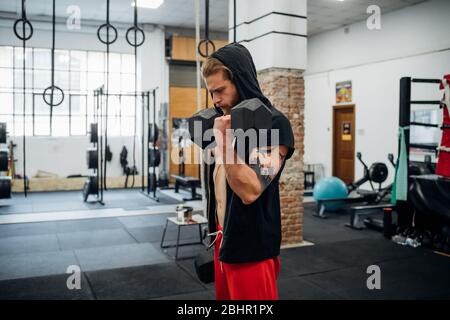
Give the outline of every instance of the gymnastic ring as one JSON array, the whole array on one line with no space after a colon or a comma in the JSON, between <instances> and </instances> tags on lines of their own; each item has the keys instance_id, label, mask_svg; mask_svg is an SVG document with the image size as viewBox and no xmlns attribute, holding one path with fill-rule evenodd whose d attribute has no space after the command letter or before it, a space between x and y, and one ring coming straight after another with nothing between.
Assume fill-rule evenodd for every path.
<instances>
[{"instance_id":1,"label":"gymnastic ring","mask_svg":"<svg viewBox=\"0 0 450 320\"><path fill-rule=\"evenodd\" d=\"M118 36L117 29L112 25L108 23L106 23L102 25L97 29L97 36L100 42L101 42L107 45L110 45L116 41ZM102 38L101 39L100 32L103 28L107 28L107 31L110 27L114 32L114 35L113 40L110 41L108 37L105 42Z\"/></svg>"},{"instance_id":2,"label":"gymnastic ring","mask_svg":"<svg viewBox=\"0 0 450 320\"><path fill-rule=\"evenodd\" d=\"M22 18L15 21L13 28L14 33L18 39L23 40L28 40L32 37L33 33L33 28L31 24L28 19L24 18ZM26 37L25 33L23 36L19 34L17 30L17 25L21 22L26 25L30 28L30 32L29 36Z\"/></svg>"},{"instance_id":3,"label":"gymnastic ring","mask_svg":"<svg viewBox=\"0 0 450 320\"><path fill-rule=\"evenodd\" d=\"M57 86L56 86L53 85L46 88L43 93L43 99L45 103L51 107L59 106L64 100L64 91L60 88ZM49 90L51 90L51 96L55 95L54 94L54 91L57 90L61 92L61 101L60 101L57 103L52 103L51 99L49 102L46 98L47 95L50 95L46 92Z\"/></svg>"},{"instance_id":4,"label":"gymnastic ring","mask_svg":"<svg viewBox=\"0 0 450 320\"><path fill-rule=\"evenodd\" d=\"M126 33L126 40L128 43L129 44L134 47L138 47L142 45L144 43L145 39L145 35L144 31L140 28L136 26L133 26L128 29ZM129 33L133 31L136 30L136 34L139 33L142 35L142 40L138 43L132 43L130 39L129 38ZM137 39L137 35L135 39L134 38L135 42Z\"/></svg>"},{"instance_id":5,"label":"gymnastic ring","mask_svg":"<svg viewBox=\"0 0 450 320\"><path fill-rule=\"evenodd\" d=\"M215 50L215 45L213 41L208 39L204 39L199 42L197 50L198 50L198 52L202 57L206 58L210 55L208 55L205 53L204 55L201 49L201 46L204 44L206 44L205 49L210 43L212 46L212 52L216 51Z\"/></svg>"}]
</instances>

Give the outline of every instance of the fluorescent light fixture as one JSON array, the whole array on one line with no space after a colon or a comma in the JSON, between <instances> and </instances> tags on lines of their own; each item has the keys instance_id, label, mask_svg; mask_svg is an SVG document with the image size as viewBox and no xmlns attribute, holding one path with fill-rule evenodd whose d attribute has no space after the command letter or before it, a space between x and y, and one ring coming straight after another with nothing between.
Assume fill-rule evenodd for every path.
<instances>
[{"instance_id":1,"label":"fluorescent light fixture","mask_svg":"<svg viewBox=\"0 0 450 320\"><path fill-rule=\"evenodd\" d=\"M137 6L141 8L157 9L164 1L165 0L137 0L131 3L134 8L136 2L137 2Z\"/></svg>"}]
</instances>

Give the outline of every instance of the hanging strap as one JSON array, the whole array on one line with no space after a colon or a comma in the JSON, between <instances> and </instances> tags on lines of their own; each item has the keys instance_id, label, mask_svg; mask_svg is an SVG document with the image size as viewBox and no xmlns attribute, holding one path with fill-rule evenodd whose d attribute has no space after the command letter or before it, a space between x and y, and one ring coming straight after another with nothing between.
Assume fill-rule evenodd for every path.
<instances>
[{"instance_id":1,"label":"hanging strap","mask_svg":"<svg viewBox=\"0 0 450 320\"><path fill-rule=\"evenodd\" d=\"M395 205L398 200L405 201L407 200L408 184L408 164L407 151L405 137L405 130L409 130L409 126L405 127L400 127L399 130L400 154L397 160L396 173L393 187L391 203Z\"/></svg>"},{"instance_id":2,"label":"hanging strap","mask_svg":"<svg viewBox=\"0 0 450 320\"><path fill-rule=\"evenodd\" d=\"M136 165L136 130L137 124L136 120L137 116L137 99L138 95L137 90L137 48L143 44L145 40L145 34L143 29L139 28L138 23L138 7L136 4L134 7L134 21L133 26L128 29L126 33L126 40L128 44L134 47L134 65L135 77L134 100L134 110L135 114L134 121L133 148L132 154L133 158L132 181L131 187L133 188L135 183L135 171L134 169ZM144 117L144 94L141 94L142 104L142 120ZM144 172L143 167L144 163L144 159L142 159L142 179L144 179ZM142 180L142 191L144 190L144 181ZM138 40L138 32L140 35L142 39ZM134 38L132 41L131 36L134 33ZM142 143L144 143L144 133L142 139L143 139ZM143 128L143 134L145 131L144 126Z\"/></svg>"},{"instance_id":3,"label":"hanging strap","mask_svg":"<svg viewBox=\"0 0 450 320\"><path fill-rule=\"evenodd\" d=\"M101 151L105 153L104 170L103 181L104 186L104 190L107 191L107 184L106 180L107 174L107 170L106 151L108 147L108 125L109 89L109 69L110 43L109 39L110 35L109 30L111 29L107 27L106 30L106 36L107 40L106 45L106 82L105 89L106 87L105 108L106 108L105 112L106 116L105 129L105 148ZM110 25L109 15L110 13L110 0L107 0L106 17L106 25Z\"/></svg>"},{"instance_id":4,"label":"hanging strap","mask_svg":"<svg viewBox=\"0 0 450 320\"><path fill-rule=\"evenodd\" d=\"M63 90L59 87L55 85L54 73L55 71L54 63L55 47L55 33L56 23L55 18L56 20L55 5L55 0L53 0L52 9L52 37L51 60L51 85L44 90L43 95L43 99L46 104L50 107L50 137L52 134L52 128L53 108L57 106L61 105L64 100L64 94ZM59 92L60 96L58 101L58 99L55 100L55 91ZM47 96L50 96L50 99L48 100Z\"/></svg>"},{"instance_id":5,"label":"hanging strap","mask_svg":"<svg viewBox=\"0 0 450 320\"><path fill-rule=\"evenodd\" d=\"M23 47L23 172L24 190L24 194L27 198L27 192L26 179L27 181L26 172L26 119L25 121L26 113L26 71L25 72L26 64L25 60L26 54L26 48L25 27L25 23L22 24L23 40L22 39ZM22 0L22 19L26 20L26 15L25 0ZM13 175L12 179L16 178ZM14 162L14 159L11 160Z\"/></svg>"},{"instance_id":6,"label":"hanging strap","mask_svg":"<svg viewBox=\"0 0 450 320\"><path fill-rule=\"evenodd\" d=\"M233 43L236 43L236 24L237 18L236 13L237 9L236 6L236 0L234 0L233 7Z\"/></svg>"},{"instance_id":7,"label":"hanging strap","mask_svg":"<svg viewBox=\"0 0 450 320\"><path fill-rule=\"evenodd\" d=\"M24 193L25 197L27 197L27 187L26 164L26 91L26 72L25 70L26 66L25 62L26 50L26 41L32 37L33 33L33 29L32 25L27 18L26 9L26 0L22 0L21 15L21 19L16 20L14 24L13 29L15 35L18 39L22 40L23 58L23 96L23 171ZM26 33L26 25L30 30L28 36ZM19 31L18 27L20 23L22 24L21 33ZM13 123L15 118L15 113L13 113ZM14 179L14 175L13 173L12 179Z\"/></svg>"},{"instance_id":8,"label":"hanging strap","mask_svg":"<svg viewBox=\"0 0 450 320\"><path fill-rule=\"evenodd\" d=\"M198 46L198 50L199 54L205 58L209 57L210 56L209 49L209 45L211 44L213 49L213 53L215 50L215 46L214 42L209 39L209 0L205 0L205 39L199 42ZM208 90L205 90L205 96L206 106L204 107L208 108L209 104L209 97ZM204 42L205 46L205 52L204 54L201 50L201 46Z\"/></svg>"}]
</instances>

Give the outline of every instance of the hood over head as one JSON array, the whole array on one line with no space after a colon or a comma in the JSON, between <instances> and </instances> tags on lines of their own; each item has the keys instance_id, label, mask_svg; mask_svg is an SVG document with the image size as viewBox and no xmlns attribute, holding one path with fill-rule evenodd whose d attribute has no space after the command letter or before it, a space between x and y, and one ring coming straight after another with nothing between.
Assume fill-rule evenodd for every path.
<instances>
[{"instance_id":1,"label":"hood over head","mask_svg":"<svg viewBox=\"0 0 450 320\"><path fill-rule=\"evenodd\" d=\"M232 71L233 77L232 81L235 85L242 101L247 99L256 98L260 99L265 105L271 109L272 113L272 130L275 129L279 130L279 144L288 147L288 153L286 159L290 158L295 150L294 143L294 137L290 121L278 110L274 107L266 96L262 92L257 79L256 69L251 55L247 48L240 44L236 43L232 43L221 48L212 54L211 57L216 58ZM270 144L270 134L268 141Z\"/></svg>"},{"instance_id":2,"label":"hood over head","mask_svg":"<svg viewBox=\"0 0 450 320\"><path fill-rule=\"evenodd\" d=\"M232 43L221 48L212 54L211 57L217 59L230 69L233 75L233 79L232 80L235 85L240 96L240 101L253 98L259 98L267 107L272 108L272 105L268 99L264 96L258 83L256 69L251 55L247 48L240 44L236 43Z\"/></svg>"}]
</instances>

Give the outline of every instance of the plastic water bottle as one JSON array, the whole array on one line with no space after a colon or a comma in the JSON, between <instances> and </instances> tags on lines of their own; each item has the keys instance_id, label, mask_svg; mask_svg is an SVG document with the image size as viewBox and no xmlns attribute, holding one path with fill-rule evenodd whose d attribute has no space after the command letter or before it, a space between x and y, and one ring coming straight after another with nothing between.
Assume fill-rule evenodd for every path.
<instances>
[{"instance_id":1,"label":"plastic water bottle","mask_svg":"<svg viewBox=\"0 0 450 320\"><path fill-rule=\"evenodd\" d=\"M180 222L184 222L184 211L185 211L183 207L184 206L177 206L176 210L177 216L177 221Z\"/></svg>"},{"instance_id":2,"label":"plastic water bottle","mask_svg":"<svg viewBox=\"0 0 450 320\"><path fill-rule=\"evenodd\" d=\"M419 241L415 238L408 238L407 237L406 242L407 245L412 247L415 248L419 247L421 245L420 241Z\"/></svg>"},{"instance_id":3,"label":"plastic water bottle","mask_svg":"<svg viewBox=\"0 0 450 320\"><path fill-rule=\"evenodd\" d=\"M392 237L392 241L398 244L402 245L406 245L406 238L400 234L398 234Z\"/></svg>"}]
</instances>

